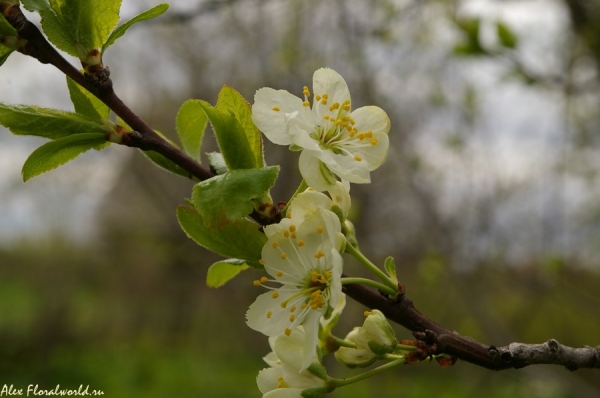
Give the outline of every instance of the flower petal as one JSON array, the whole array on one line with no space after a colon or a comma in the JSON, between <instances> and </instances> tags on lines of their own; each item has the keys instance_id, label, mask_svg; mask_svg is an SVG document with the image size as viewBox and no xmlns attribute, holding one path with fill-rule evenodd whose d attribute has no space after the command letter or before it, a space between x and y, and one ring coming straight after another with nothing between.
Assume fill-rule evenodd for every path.
<instances>
[{"instance_id":1,"label":"flower petal","mask_svg":"<svg viewBox=\"0 0 600 398\"><path fill-rule=\"evenodd\" d=\"M276 144L283 145L292 145L291 139L286 132L286 115L295 112L302 115L304 112L301 99L284 90L275 90L271 88L261 88L256 92L254 105L252 107L252 119L255 124L265 135L269 140Z\"/></svg>"},{"instance_id":2,"label":"flower petal","mask_svg":"<svg viewBox=\"0 0 600 398\"><path fill-rule=\"evenodd\" d=\"M328 107L336 102L342 105L346 100L350 101L350 95L348 87L343 77L333 70L329 68L322 68L315 71L313 78L313 89L315 97L318 95L322 97L326 93L328 97L326 107ZM318 106L317 101L314 102L314 107Z\"/></svg>"},{"instance_id":3,"label":"flower petal","mask_svg":"<svg viewBox=\"0 0 600 398\"><path fill-rule=\"evenodd\" d=\"M345 154L336 154L329 152L327 153L319 154L321 159L333 173L337 175L341 178L352 183L370 183L369 166L362 153L356 152L352 153L352 156ZM358 156L359 161L354 156Z\"/></svg>"},{"instance_id":4,"label":"flower petal","mask_svg":"<svg viewBox=\"0 0 600 398\"><path fill-rule=\"evenodd\" d=\"M366 106L357 109L352 112L350 116L355 122L356 128L361 132L371 131L374 133L380 132L388 134L391 124L388 116L384 110L376 106Z\"/></svg>"},{"instance_id":5,"label":"flower petal","mask_svg":"<svg viewBox=\"0 0 600 398\"><path fill-rule=\"evenodd\" d=\"M265 394L269 392L278 388L278 378L284 376L280 367L272 367L263 369L258 373L257 380L257 384L259 389L261 393Z\"/></svg>"},{"instance_id":6,"label":"flower petal","mask_svg":"<svg viewBox=\"0 0 600 398\"><path fill-rule=\"evenodd\" d=\"M300 154L299 161L299 166L300 172L307 184L309 186L319 191L324 191L330 188L337 181L335 177L323 162L320 161L318 157L322 152L305 150Z\"/></svg>"}]
</instances>

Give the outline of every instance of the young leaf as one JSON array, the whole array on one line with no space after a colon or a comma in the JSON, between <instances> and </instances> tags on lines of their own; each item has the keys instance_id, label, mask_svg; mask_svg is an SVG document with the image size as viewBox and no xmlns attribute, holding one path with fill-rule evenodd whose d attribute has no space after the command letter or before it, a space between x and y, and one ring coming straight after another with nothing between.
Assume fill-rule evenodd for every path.
<instances>
[{"instance_id":1,"label":"young leaf","mask_svg":"<svg viewBox=\"0 0 600 398\"><path fill-rule=\"evenodd\" d=\"M182 205L177 208L177 217L181 227L188 236L201 246L226 257L233 258L244 259L251 266L257 268L262 268L260 262L262 248L267 240L266 236L260 232L258 225L245 219L241 219L221 229L216 231L208 229L205 225L204 219L195 209Z\"/></svg>"},{"instance_id":2,"label":"young leaf","mask_svg":"<svg viewBox=\"0 0 600 398\"><path fill-rule=\"evenodd\" d=\"M74 82L71 78L67 77L67 84L69 91L71 100L74 106L76 113L83 115L88 118L93 119L106 119L109 117L110 109L97 98L84 88Z\"/></svg>"},{"instance_id":3,"label":"young leaf","mask_svg":"<svg viewBox=\"0 0 600 398\"><path fill-rule=\"evenodd\" d=\"M14 135L31 135L43 137L51 139L57 139L77 134L88 133L104 134L112 130L113 126L110 122L98 120L91 120L80 114L33 106L19 105L10 105L0 103L0 125L7 127Z\"/></svg>"},{"instance_id":4,"label":"young leaf","mask_svg":"<svg viewBox=\"0 0 600 398\"><path fill-rule=\"evenodd\" d=\"M184 177L188 178L190 177L190 173L184 169L162 155L157 152L153 151L142 151L143 154L148 158L155 164L161 168L165 170Z\"/></svg>"},{"instance_id":5,"label":"young leaf","mask_svg":"<svg viewBox=\"0 0 600 398\"><path fill-rule=\"evenodd\" d=\"M207 116L211 124L227 166L230 170L239 169L249 169L257 167L256 158L251 148L243 128L232 112L227 109L213 107L205 101L199 101Z\"/></svg>"},{"instance_id":6,"label":"young leaf","mask_svg":"<svg viewBox=\"0 0 600 398\"><path fill-rule=\"evenodd\" d=\"M208 270L206 282L208 287L219 288L236 276L242 271L248 269L249 267L244 260L233 259L229 259L212 264Z\"/></svg>"},{"instance_id":7,"label":"young leaf","mask_svg":"<svg viewBox=\"0 0 600 398\"><path fill-rule=\"evenodd\" d=\"M105 140L105 134L89 133L84 133L58 139L47 143L38 148L29 156L24 165L22 170L23 180L26 181L31 178L51 170L60 166L75 158L82 153L87 151L93 148L99 150L111 144Z\"/></svg>"},{"instance_id":8,"label":"young leaf","mask_svg":"<svg viewBox=\"0 0 600 398\"><path fill-rule=\"evenodd\" d=\"M511 48L512 49L516 47L518 39L514 32L505 24L503 22L497 21L496 25L497 31L497 35L501 45L507 48Z\"/></svg>"},{"instance_id":9,"label":"young leaf","mask_svg":"<svg viewBox=\"0 0 600 398\"><path fill-rule=\"evenodd\" d=\"M222 228L250 214L253 209L252 199L261 198L274 184L279 170L278 165L266 168L256 169L234 170L198 183L194 188L192 199L195 207L202 216L207 227L212 230Z\"/></svg>"},{"instance_id":10,"label":"young leaf","mask_svg":"<svg viewBox=\"0 0 600 398\"><path fill-rule=\"evenodd\" d=\"M17 36L17 32L12 25L10 25L6 19L0 13L0 36Z\"/></svg>"},{"instance_id":11,"label":"young leaf","mask_svg":"<svg viewBox=\"0 0 600 398\"><path fill-rule=\"evenodd\" d=\"M218 109L227 110L235 115L236 118L242 127L250 147L255 157L255 167L259 168L264 166L264 162L262 142L262 138L260 132L252 120L251 108L250 104L246 101L240 93L231 87L224 85L219 94L216 106Z\"/></svg>"},{"instance_id":12,"label":"young leaf","mask_svg":"<svg viewBox=\"0 0 600 398\"><path fill-rule=\"evenodd\" d=\"M183 147L185 153L200 163L200 149L207 122L207 116L199 102L196 100L187 100L181 107L178 112L176 119L176 128L179 139Z\"/></svg>"},{"instance_id":13,"label":"young leaf","mask_svg":"<svg viewBox=\"0 0 600 398\"><path fill-rule=\"evenodd\" d=\"M386 271L395 283L398 283L395 262L393 257L389 256L385 260L384 266Z\"/></svg>"},{"instance_id":14,"label":"young leaf","mask_svg":"<svg viewBox=\"0 0 600 398\"><path fill-rule=\"evenodd\" d=\"M102 53L104 53L108 47L112 45L119 38L124 35L129 28L134 24L142 21L151 19L159 16L166 12L170 4L164 3L158 5L139 14L128 21L117 27L110 35L107 40L104 44L102 48Z\"/></svg>"},{"instance_id":15,"label":"young leaf","mask_svg":"<svg viewBox=\"0 0 600 398\"><path fill-rule=\"evenodd\" d=\"M49 40L57 47L68 54L78 57L82 55L78 53L77 44L87 51L101 48L107 40L111 32L118 23L121 0L89 0L85 1L79 0L23 0L23 5L30 11L38 11L42 18L42 27Z\"/></svg>"},{"instance_id":16,"label":"young leaf","mask_svg":"<svg viewBox=\"0 0 600 398\"><path fill-rule=\"evenodd\" d=\"M12 54L13 50L3 46L0 46L0 66L4 64L10 55Z\"/></svg>"}]
</instances>

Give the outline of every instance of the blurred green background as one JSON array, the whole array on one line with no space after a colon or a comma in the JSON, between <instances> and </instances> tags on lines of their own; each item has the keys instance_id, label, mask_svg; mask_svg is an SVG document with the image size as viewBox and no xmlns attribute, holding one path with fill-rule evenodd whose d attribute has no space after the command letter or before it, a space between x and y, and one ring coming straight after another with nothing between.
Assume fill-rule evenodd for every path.
<instances>
[{"instance_id":1,"label":"blurred green background","mask_svg":"<svg viewBox=\"0 0 600 398\"><path fill-rule=\"evenodd\" d=\"M268 86L300 94L316 69L326 65L340 72L349 84L354 107L375 104L387 110L392 122L390 154L385 165L373 173L370 186L352 186L353 214L363 252L380 264L387 255L395 256L400 276L417 308L444 326L489 344L540 343L552 338L573 346L600 344L600 194L599 185L600 121L600 5L584 0L513 1L321 0L175 0L167 16L136 27L105 55L118 93L154 127L173 138L176 109L189 97L214 102L221 86L228 83L250 100L258 88ZM141 154L116 145L100 153L86 154L69 165L23 184L18 172L26 156L43 141L28 137L14 137L2 128L0 140L0 383L23 389L34 383L42 388L91 386L111 397L259 397L255 378L269 349L266 338L245 326L244 313L259 292L250 282L260 273L250 270L217 291L204 286L207 267L219 258L191 242L178 227L174 209L190 195L192 183L151 166ZM442 369L434 362L402 367L333 393L331 397L600 397L598 371L571 371L547 365L494 373L459 361L453 368ZM0 100L70 109L64 76L17 53L1 68ZM297 154L265 142L267 162L283 166L273 197L285 201L298 185ZM336 330L341 337L362 321L364 308L352 301ZM124 0L123 13L125 19L158 2ZM332 375L355 374L328 360ZM358 275L361 269L348 257L345 272ZM202 150L216 149L208 133ZM411 338L410 333L397 326L398 338Z\"/></svg>"}]
</instances>

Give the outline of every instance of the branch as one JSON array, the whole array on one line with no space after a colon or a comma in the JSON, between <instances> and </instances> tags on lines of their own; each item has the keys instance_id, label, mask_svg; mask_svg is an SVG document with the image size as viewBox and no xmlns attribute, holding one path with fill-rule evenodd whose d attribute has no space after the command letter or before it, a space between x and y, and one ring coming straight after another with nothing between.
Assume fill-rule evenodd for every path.
<instances>
[{"instance_id":1,"label":"branch","mask_svg":"<svg viewBox=\"0 0 600 398\"><path fill-rule=\"evenodd\" d=\"M202 181L211 178L214 174L180 150L176 148L163 139L149 126L128 107L121 100L114 91L109 75L108 68L103 67L94 74L88 73L83 74L64 58L58 52L46 39L35 25L26 19L19 6L0 2L0 10L11 25L16 29L19 36L29 42L20 51L37 59L42 63L51 64L94 95L104 103L134 130L135 130L124 143L129 146L138 148L145 151L155 151L188 171L190 175Z\"/></svg>"},{"instance_id":2,"label":"branch","mask_svg":"<svg viewBox=\"0 0 600 398\"><path fill-rule=\"evenodd\" d=\"M363 285L350 284L342 286L344 291L350 297L371 309L377 309L381 311L390 319L413 332L421 332L432 331L435 337L434 348L436 354L447 354L473 364L492 370L500 370L523 367L536 364L552 364L565 366L568 370L575 370L581 368L600 368L600 346L594 347L573 348L565 346L552 339L543 344L533 344L513 343L505 347L487 346L473 339L449 330L431 320L417 310L403 292L395 303L378 292Z\"/></svg>"}]
</instances>

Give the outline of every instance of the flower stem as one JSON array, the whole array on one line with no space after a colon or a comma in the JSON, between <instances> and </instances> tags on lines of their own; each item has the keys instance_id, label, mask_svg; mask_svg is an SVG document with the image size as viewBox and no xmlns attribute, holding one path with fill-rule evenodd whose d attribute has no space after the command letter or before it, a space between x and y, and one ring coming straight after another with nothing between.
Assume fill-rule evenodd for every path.
<instances>
[{"instance_id":1,"label":"flower stem","mask_svg":"<svg viewBox=\"0 0 600 398\"><path fill-rule=\"evenodd\" d=\"M407 358L403 357L398 359L363 373L358 375L346 378L341 379L337 379L333 378L329 382L337 387L345 386L365 379L373 376L396 366L401 365L406 363L406 359Z\"/></svg>"},{"instance_id":2,"label":"flower stem","mask_svg":"<svg viewBox=\"0 0 600 398\"><path fill-rule=\"evenodd\" d=\"M305 191L308 187L307 182L303 179L302 179L301 183L287 203L281 213L282 217L286 217L287 211L294 198L300 193Z\"/></svg>"},{"instance_id":3,"label":"flower stem","mask_svg":"<svg viewBox=\"0 0 600 398\"><path fill-rule=\"evenodd\" d=\"M329 338L331 338L335 343L337 345L341 347L356 348L356 344L350 342L336 336L332 335L330 335Z\"/></svg>"},{"instance_id":4,"label":"flower stem","mask_svg":"<svg viewBox=\"0 0 600 398\"><path fill-rule=\"evenodd\" d=\"M342 285L347 284L361 284L373 287L392 296L397 293L396 289L392 289L388 286L373 280L365 278L350 277L342 278Z\"/></svg>"},{"instance_id":5,"label":"flower stem","mask_svg":"<svg viewBox=\"0 0 600 398\"><path fill-rule=\"evenodd\" d=\"M356 248L354 247L348 242L346 245L345 251L353 256L368 269L381 279L385 285L392 289L393 293L390 294L393 295L397 293L397 286L389 277L367 258ZM389 292L389 288L383 291Z\"/></svg>"}]
</instances>

